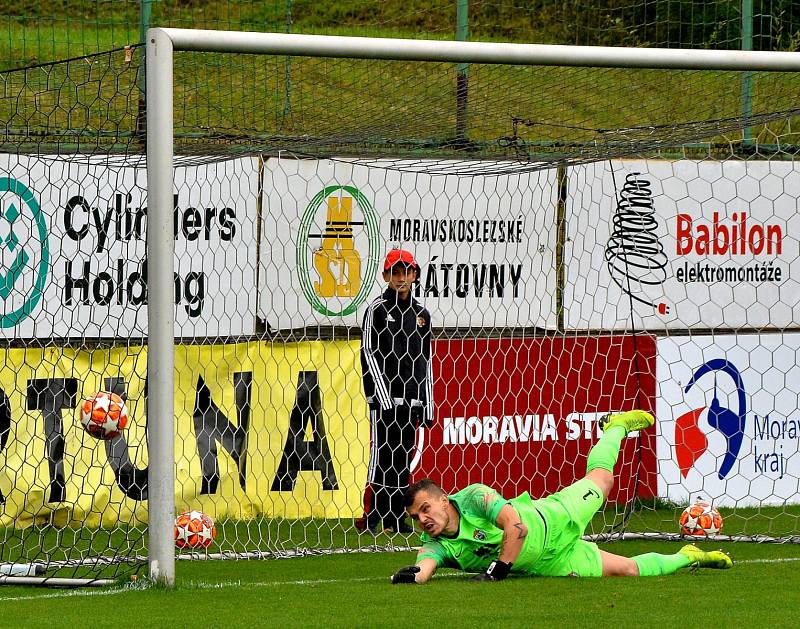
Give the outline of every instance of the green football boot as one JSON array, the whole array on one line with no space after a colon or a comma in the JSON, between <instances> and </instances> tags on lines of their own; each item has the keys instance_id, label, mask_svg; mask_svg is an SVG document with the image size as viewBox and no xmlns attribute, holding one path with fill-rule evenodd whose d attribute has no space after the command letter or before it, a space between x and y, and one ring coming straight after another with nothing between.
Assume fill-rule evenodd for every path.
<instances>
[{"instance_id":1,"label":"green football boot","mask_svg":"<svg viewBox=\"0 0 800 629\"><path fill-rule=\"evenodd\" d=\"M655 422L654 416L646 411L638 410L633 410L616 414L609 414L602 416L599 420L600 427L605 431L612 426L620 426L624 428L627 433L642 430L653 426Z\"/></svg>"},{"instance_id":2,"label":"green football boot","mask_svg":"<svg viewBox=\"0 0 800 629\"><path fill-rule=\"evenodd\" d=\"M689 559L691 567L698 568L728 569L732 567L733 563L730 557L721 550L710 551L706 552L694 545L690 544L681 548L678 552Z\"/></svg>"}]
</instances>

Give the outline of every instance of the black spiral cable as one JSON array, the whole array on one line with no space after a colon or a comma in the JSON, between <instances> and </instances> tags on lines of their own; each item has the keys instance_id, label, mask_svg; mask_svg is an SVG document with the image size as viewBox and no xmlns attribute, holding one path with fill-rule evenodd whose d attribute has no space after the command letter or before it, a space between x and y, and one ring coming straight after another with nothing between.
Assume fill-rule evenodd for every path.
<instances>
[{"instance_id":1,"label":"black spiral cable","mask_svg":"<svg viewBox=\"0 0 800 629\"><path fill-rule=\"evenodd\" d=\"M639 287L663 285L666 278L667 257L656 233L658 227L653 200L652 184L640 172L626 174L625 182L617 196L618 199L612 222L612 232L606 245L604 256L612 279L631 299L655 309L660 315L669 314L669 307L665 302L655 303L634 293L634 284Z\"/></svg>"},{"instance_id":2,"label":"black spiral cable","mask_svg":"<svg viewBox=\"0 0 800 629\"><path fill-rule=\"evenodd\" d=\"M637 329L634 314L634 301L655 309L661 316L669 313L669 306L663 301L657 304L632 293L632 282L648 286L663 285L666 278L667 257L657 235L658 223L655 212L651 182L638 171L627 174L622 189L618 191L612 165L612 175L617 201L616 209L612 221L612 231L605 249L605 258L612 280L628 295L630 302L631 330L633 335L635 372L638 382L635 408L642 408L641 371ZM612 534L624 532L635 510L635 497L624 507L621 522L611 527ZM642 464L642 445L636 449L637 462L633 487L639 487Z\"/></svg>"}]
</instances>

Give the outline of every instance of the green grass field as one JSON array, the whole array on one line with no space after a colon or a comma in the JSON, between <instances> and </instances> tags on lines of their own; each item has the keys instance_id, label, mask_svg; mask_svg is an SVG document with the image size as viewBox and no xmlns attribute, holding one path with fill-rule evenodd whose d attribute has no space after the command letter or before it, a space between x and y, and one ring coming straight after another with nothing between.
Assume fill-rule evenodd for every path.
<instances>
[{"instance_id":1,"label":"green grass field","mask_svg":"<svg viewBox=\"0 0 800 629\"><path fill-rule=\"evenodd\" d=\"M177 567L177 583L174 592L146 586L141 579L131 585L70 590L38 589L4 586L0 590L0 626L185 627L406 627L414 625L464 627L521 626L609 627L614 626L667 627L685 624L718 627L796 627L797 575L800 545L720 544L735 559L732 571L685 570L671 576L648 578L571 579L567 578L513 578L501 583L473 583L468 576L444 570L425 586L391 586L388 578L397 568L414 562L414 552L365 553L265 561L179 561ZM627 556L647 552L674 552L682 544L675 542L625 542L601 545L606 550Z\"/></svg>"},{"instance_id":2,"label":"green grass field","mask_svg":"<svg viewBox=\"0 0 800 629\"><path fill-rule=\"evenodd\" d=\"M292 520L266 519L247 522L220 522L213 552L242 552L266 545L276 552L300 548L322 553L299 558L234 561L179 559L176 564L176 588L170 591L147 584L147 566L141 566L138 579L130 581L131 566L115 570L118 585L102 588L62 589L0 585L0 626L42 626L45 619L57 619L56 626L131 627L188 627L193 625L235 627L405 627L412 624L476 627L501 623L516 626L605 627L634 622L643 627L663 627L691 617L718 627L735 627L747 623L769 627L794 627L795 606L800 600L797 590L800 544L788 544L703 541L698 544L707 549L722 548L735 560L731 571L685 570L668 577L624 579L513 578L503 583L473 583L468 576L447 569L425 586L391 586L389 576L399 567L413 563L419 538L360 535L353 531L350 520ZM726 535L797 535L800 505L724 511ZM677 533L677 507L640 508L629 521L631 531ZM606 551L628 556L649 552L675 553L686 541L630 540L599 544ZM92 542L123 543L123 531L117 530L113 539L99 534L71 539L85 551ZM597 516L592 529L597 532L617 522L620 513L611 507ZM145 553L146 541L139 532L139 540L128 540L136 547L133 554ZM60 571L53 576L90 576L82 569L79 574ZM53 538L46 535L39 547L53 547ZM346 548L353 552L342 553L329 550Z\"/></svg>"}]
</instances>

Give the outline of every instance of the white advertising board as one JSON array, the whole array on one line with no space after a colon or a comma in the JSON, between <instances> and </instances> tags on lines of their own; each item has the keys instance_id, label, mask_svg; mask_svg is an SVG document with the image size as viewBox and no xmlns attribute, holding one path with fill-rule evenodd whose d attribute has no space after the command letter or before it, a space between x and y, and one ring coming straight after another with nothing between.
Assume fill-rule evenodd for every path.
<instances>
[{"instance_id":1,"label":"white advertising board","mask_svg":"<svg viewBox=\"0 0 800 629\"><path fill-rule=\"evenodd\" d=\"M404 168L398 161L375 161L368 166L344 160L298 160L273 158L267 161L264 178L264 219L262 224L259 315L273 328L283 329L319 325L360 325L365 307L385 289L381 266L388 249L398 246L411 250L422 269L414 293L431 313L433 325L484 328L511 326L555 326L555 224L556 186L554 170L502 175L433 175ZM424 172L424 162L413 162L413 169Z\"/></svg>"},{"instance_id":2,"label":"white advertising board","mask_svg":"<svg viewBox=\"0 0 800 629\"><path fill-rule=\"evenodd\" d=\"M800 406L797 385L800 380L800 333L700 336L662 338L657 341L657 369L658 391L656 406L658 421L657 455L659 467L658 494L680 504L702 497L720 506L749 506L800 502Z\"/></svg>"},{"instance_id":3,"label":"white advertising board","mask_svg":"<svg viewBox=\"0 0 800 629\"><path fill-rule=\"evenodd\" d=\"M800 323L800 212L800 167L793 162L753 161L634 161L619 160L571 167L568 178L565 309L566 326L579 329L685 328L785 328Z\"/></svg>"},{"instance_id":4,"label":"white advertising board","mask_svg":"<svg viewBox=\"0 0 800 629\"><path fill-rule=\"evenodd\" d=\"M155 270L146 268L146 170L128 165L115 165L112 158L95 157L69 161L58 158L0 155L0 334L6 338L87 337L123 337L147 335L146 276ZM175 334L183 337L239 335L255 332L256 232L258 165L252 158L175 169Z\"/></svg>"}]
</instances>

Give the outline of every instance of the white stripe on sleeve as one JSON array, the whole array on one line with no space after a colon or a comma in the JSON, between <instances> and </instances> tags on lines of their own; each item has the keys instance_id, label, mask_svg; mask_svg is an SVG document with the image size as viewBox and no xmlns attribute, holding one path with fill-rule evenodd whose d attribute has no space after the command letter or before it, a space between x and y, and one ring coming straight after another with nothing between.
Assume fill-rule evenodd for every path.
<instances>
[{"instance_id":1,"label":"white stripe on sleeve","mask_svg":"<svg viewBox=\"0 0 800 629\"><path fill-rule=\"evenodd\" d=\"M386 410L391 409L394 405L389 390L388 383L380 369L374 355L374 350L371 337L374 326L373 320L374 310L381 302L377 300L371 304L367 310L362 331L362 342L364 349L364 356L375 387L375 394L381 407Z\"/></svg>"}]
</instances>

